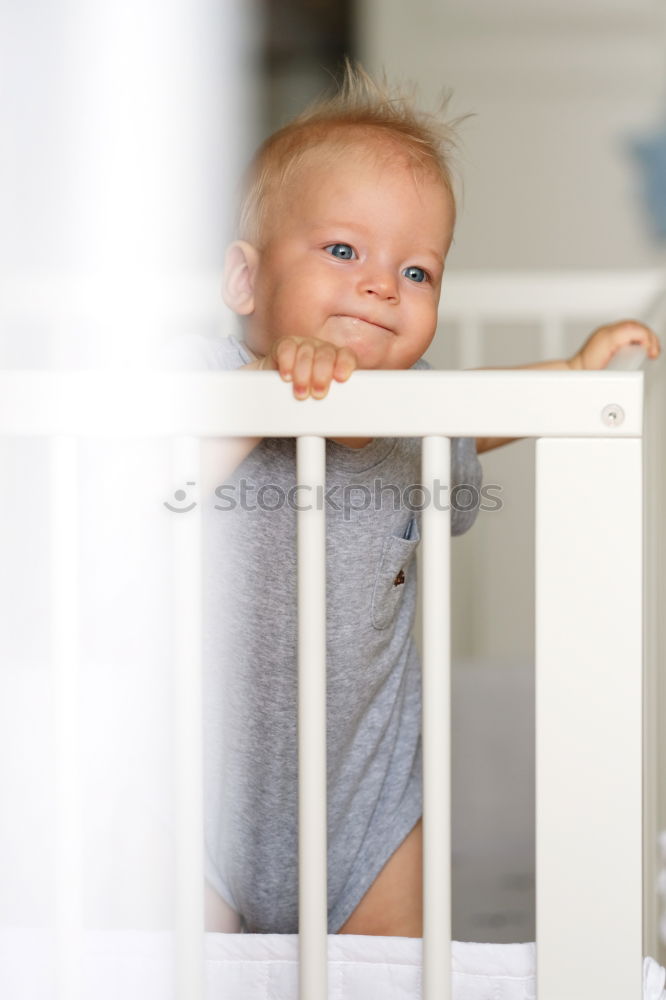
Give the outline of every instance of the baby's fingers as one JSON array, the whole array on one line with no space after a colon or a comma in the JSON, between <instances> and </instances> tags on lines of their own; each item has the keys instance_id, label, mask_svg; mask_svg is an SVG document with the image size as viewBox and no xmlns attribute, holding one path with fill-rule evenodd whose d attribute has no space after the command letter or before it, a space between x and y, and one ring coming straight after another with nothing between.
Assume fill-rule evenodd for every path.
<instances>
[{"instance_id":1,"label":"baby's fingers","mask_svg":"<svg viewBox=\"0 0 666 1000\"><path fill-rule=\"evenodd\" d=\"M312 372L315 353L314 345L308 341L303 341L298 346L296 350L292 374L294 396L299 399L305 399L310 393L312 385Z\"/></svg>"},{"instance_id":2,"label":"baby's fingers","mask_svg":"<svg viewBox=\"0 0 666 1000\"><path fill-rule=\"evenodd\" d=\"M612 325L611 329L614 349L628 345L639 345L644 347L648 356L653 359L659 356L660 350L659 340L655 332L644 324L634 320L625 320Z\"/></svg>"},{"instance_id":3,"label":"baby's fingers","mask_svg":"<svg viewBox=\"0 0 666 1000\"><path fill-rule=\"evenodd\" d=\"M293 381L294 368L298 350L301 345L295 339L289 338L284 338L275 344L272 351L276 366L281 377L286 381Z\"/></svg>"},{"instance_id":4,"label":"baby's fingers","mask_svg":"<svg viewBox=\"0 0 666 1000\"><path fill-rule=\"evenodd\" d=\"M358 361L356 355L349 348L343 347L338 350L333 371L333 376L336 381L342 382L346 381L358 366Z\"/></svg>"},{"instance_id":5,"label":"baby's fingers","mask_svg":"<svg viewBox=\"0 0 666 1000\"><path fill-rule=\"evenodd\" d=\"M293 382L293 394L298 399L304 399L311 395L319 400L327 395L332 379L341 382L346 381L358 365L355 354L348 348L337 348L332 344L312 339L302 339L295 337L286 337L273 346L272 355L277 369L284 380Z\"/></svg>"},{"instance_id":6,"label":"baby's fingers","mask_svg":"<svg viewBox=\"0 0 666 1000\"><path fill-rule=\"evenodd\" d=\"M659 339L657 335L653 330L647 328L649 333L647 348L648 357L655 359L661 354L661 347Z\"/></svg>"},{"instance_id":7,"label":"baby's fingers","mask_svg":"<svg viewBox=\"0 0 666 1000\"><path fill-rule=\"evenodd\" d=\"M319 344L315 350L312 366L311 381L311 393L314 398L320 399L325 397L328 392L335 371L337 350L332 344Z\"/></svg>"},{"instance_id":8,"label":"baby's fingers","mask_svg":"<svg viewBox=\"0 0 666 1000\"><path fill-rule=\"evenodd\" d=\"M635 320L623 320L599 328L591 335L578 353L569 363L573 369L596 370L605 368L611 360L621 349L630 345L639 345L643 347L650 358L656 358L660 350L658 338L650 328Z\"/></svg>"},{"instance_id":9,"label":"baby's fingers","mask_svg":"<svg viewBox=\"0 0 666 1000\"><path fill-rule=\"evenodd\" d=\"M328 392L332 379L341 382L346 381L358 366L356 355L347 347L337 348L330 344L321 344L316 348L312 371L312 394L314 398L324 398Z\"/></svg>"}]
</instances>

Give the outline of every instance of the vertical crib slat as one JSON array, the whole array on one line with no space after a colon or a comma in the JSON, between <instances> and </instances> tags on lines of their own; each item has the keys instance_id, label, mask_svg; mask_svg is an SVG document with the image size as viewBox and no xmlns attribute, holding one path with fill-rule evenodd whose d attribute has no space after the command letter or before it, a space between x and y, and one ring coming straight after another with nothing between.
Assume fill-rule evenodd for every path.
<instances>
[{"instance_id":1,"label":"vertical crib slat","mask_svg":"<svg viewBox=\"0 0 666 1000\"><path fill-rule=\"evenodd\" d=\"M459 323L457 334L457 343L459 367L464 370L481 367L483 354L482 321L478 315L467 310Z\"/></svg>"},{"instance_id":2,"label":"vertical crib slat","mask_svg":"<svg viewBox=\"0 0 666 1000\"><path fill-rule=\"evenodd\" d=\"M176 995L179 1000L202 1000L204 993L204 911L202 691L201 636L201 530L200 505L192 511L171 514L174 564L174 717L176 822ZM197 438L183 436L175 439L173 453L175 479L181 483L199 482L200 444Z\"/></svg>"},{"instance_id":3,"label":"vertical crib slat","mask_svg":"<svg viewBox=\"0 0 666 1000\"><path fill-rule=\"evenodd\" d=\"M56 889L57 995L60 1000L77 1000L81 995L82 893L82 804L80 750L80 718L78 520L78 443L74 437L54 436L51 447L51 600L56 788Z\"/></svg>"},{"instance_id":4,"label":"vertical crib slat","mask_svg":"<svg viewBox=\"0 0 666 1000\"><path fill-rule=\"evenodd\" d=\"M423 778L424 893L423 1000L451 1000L451 906L450 873L451 822L450 749L450 529L449 492L445 492L437 506L431 501L423 511L422 577L423 631ZM423 438L422 447L422 482L433 500L437 498L436 481L443 487L450 486L450 439L435 436Z\"/></svg>"},{"instance_id":5,"label":"vertical crib slat","mask_svg":"<svg viewBox=\"0 0 666 1000\"><path fill-rule=\"evenodd\" d=\"M539 440L537 448L536 615L537 808L537 994L540 1000L585 1000L603 996L605 1000L637 1000L641 997L642 931L642 774L642 569L641 440L629 439Z\"/></svg>"},{"instance_id":6,"label":"vertical crib slat","mask_svg":"<svg viewBox=\"0 0 666 1000\"><path fill-rule=\"evenodd\" d=\"M564 342L564 337L565 331L564 320L561 315L547 313L542 318L540 326L540 349L541 357L545 360L567 356L566 346Z\"/></svg>"},{"instance_id":7,"label":"vertical crib slat","mask_svg":"<svg viewBox=\"0 0 666 1000\"><path fill-rule=\"evenodd\" d=\"M304 436L297 439L297 478L299 485L299 506L303 508L298 513L298 686L299 812L299 995L302 1000L325 1000L327 992L327 873L326 690L326 651L325 514L323 503L316 503L325 481L325 438L313 436Z\"/></svg>"}]
</instances>

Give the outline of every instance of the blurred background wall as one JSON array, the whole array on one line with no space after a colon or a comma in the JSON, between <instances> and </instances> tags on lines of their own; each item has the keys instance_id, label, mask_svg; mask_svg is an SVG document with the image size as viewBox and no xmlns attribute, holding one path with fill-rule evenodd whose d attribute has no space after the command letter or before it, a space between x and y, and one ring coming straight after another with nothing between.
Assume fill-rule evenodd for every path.
<instances>
[{"instance_id":1,"label":"blurred background wall","mask_svg":"<svg viewBox=\"0 0 666 1000\"><path fill-rule=\"evenodd\" d=\"M418 79L426 97L434 97L442 86L454 89L456 111L473 111L478 116L464 126L463 172L466 198L451 266L531 268L634 267L654 261L654 250L638 208L639 178L630 150L631 138L653 128L664 112L666 65L664 22L666 10L661 0L515 0L499 4L486 0L422 0L408 5L380 0L362 0L358 9L358 51L371 69L384 65L394 74Z\"/></svg>"},{"instance_id":2,"label":"blurred background wall","mask_svg":"<svg viewBox=\"0 0 666 1000\"><path fill-rule=\"evenodd\" d=\"M269 132L327 87L346 53L356 57L373 73L385 70L393 80L416 81L424 106L434 107L443 89L453 91L452 114L472 113L461 129L463 142L459 163L464 185L463 206L449 265L462 268L564 268L639 267L660 260L660 250L651 237L641 203L644 188L642 170L633 150L634 142L666 127L666 8L661 0L542 0L537 6L529 0L510 0L500 5L488 0L414 0L410 5L390 0L263 0L260 62L265 86L260 101L260 131Z\"/></svg>"}]
</instances>

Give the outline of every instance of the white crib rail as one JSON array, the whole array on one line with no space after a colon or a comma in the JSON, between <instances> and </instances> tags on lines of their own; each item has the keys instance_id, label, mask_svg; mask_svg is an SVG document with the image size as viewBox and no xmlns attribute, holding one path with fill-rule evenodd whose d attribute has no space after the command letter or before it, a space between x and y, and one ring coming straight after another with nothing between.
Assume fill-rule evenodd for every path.
<instances>
[{"instance_id":1,"label":"white crib rail","mask_svg":"<svg viewBox=\"0 0 666 1000\"><path fill-rule=\"evenodd\" d=\"M533 271L475 271L447 273L440 312L446 317L473 314L482 321L543 319L550 316L565 320L580 319L594 323L618 319L628 315L641 318L636 312L654 302L664 289L664 270L656 268L652 270L616 271L597 270L545 272Z\"/></svg>"},{"instance_id":2,"label":"white crib rail","mask_svg":"<svg viewBox=\"0 0 666 1000\"><path fill-rule=\"evenodd\" d=\"M298 739L299 761L299 877L300 997L325 997L327 992L327 939L326 708L326 632L325 511L306 499L315 497L325 484L325 441L324 437L302 436L297 439L297 480L304 493L304 500L298 513Z\"/></svg>"},{"instance_id":3,"label":"white crib rail","mask_svg":"<svg viewBox=\"0 0 666 1000\"><path fill-rule=\"evenodd\" d=\"M431 503L423 511L422 599L423 603L422 727L424 803L423 810L423 994L424 998L449 997L451 988L451 949L441 944L451 940L451 897L450 874L451 843L451 753L450 570L450 509L440 510ZM422 440L422 481L431 498L435 495L435 481L446 484L450 479L450 441L446 438L430 436Z\"/></svg>"},{"instance_id":4,"label":"white crib rail","mask_svg":"<svg viewBox=\"0 0 666 1000\"><path fill-rule=\"evenodd\" d=\"M598 954L603 971L605 1000L638 1000L641 990L641 482L642 378L641 374L503 372L358 373L346 386L334 386L326 401L298 403L272 373L127 376L121 381L92 373L1 373L0 378L0 431L4 434L247 435L310 436L299 441L299 477L305 485L323 483L323 438L329 436L392 435L425 437L423 480L446 477L449 436L461 435L531 436L552 439L539 442L537 642L538 734L537 822L538 1000L586 1000L599 993L599 965L589 959ZM450 999L449 800L442 770L448 768L448 592L447 519L428 509L423 525L426 557L424 769L425 885L424 1000ZM300 646L312 689L300 711L308 724L306 766L301 773L300 881L302 886L302 1000L324 1000L326 993L325 807L323 613L323 511L299 512L302 570L301 601L310 600ZM189 923L181 953L180 996L195 1000L201 996L196 906L200 890L182 880L181 895ZM201 830L201 802L191 794L183 802L181 850L195 849ZM200 735L193 724L197 709L196 696L186 708L181 751L192 760L196 787ZM309 751L313 732L318 733L318 753ZM193 636L191 618L183 626L183 636ZM74 945L77 927L64 927ZM70 948L68 970L76 965Z\"/></svg>"},{"instance_id":5,"label":"white crib rail","mask_svg":"<svg viewBox=\"0 0 666 1000\"><path fill-rule=\"evenodd\" d=\"M203 943L204 925L204 885L202 873L204 866L202 693L201 630L202 588L201 571L201 522L199 510L194 510L191 516L173 518L172 539L174 562L173 585L173 606L176 611L174 633L174 714L173 718L176 864L175 879L177 906L175 916L175 954L176 996L200 1000L204 995ZM183 468L198 468L200 463L200 441L196 436L184 435L174 439L173 464L176 477Z\"/></svg>"}]
</instances>

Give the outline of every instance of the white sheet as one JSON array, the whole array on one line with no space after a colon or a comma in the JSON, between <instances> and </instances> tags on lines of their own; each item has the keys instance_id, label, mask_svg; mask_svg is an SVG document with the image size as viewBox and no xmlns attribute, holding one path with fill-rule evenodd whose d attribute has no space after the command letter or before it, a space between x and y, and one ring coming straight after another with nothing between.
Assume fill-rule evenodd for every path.
<instances>
[{"instance_id":1,"label":"white sheet","mask_svg":"<svg viewBox=\"0 0 666 1000\"><path fill-rule=\"evenodd\" d=\"M86 933L83 942L83 974L80 1000L175 1000L174 942L172 935L163 932L99 931ZM206 1000L297 1000L297 936L207 934L205 940ZM329 936L329 1000L421 1000L420 964L421 942L415 939L348 936ZM453 942L453 1000L535 1000L535 944L476 944ZM0 930L0 997L10 1000L56 1000L54 937L46 931L4 930ZM666 971L649 957L643 964L643 1000L666 1000ZM591 962L604 960L590 956Z\"/></svg>"},{"instance_id":2,"label":"white sheet","mask_svg":"<svg viewBox=\"0 0 666 1000\"><path fill-rule=\"evenodd\" d=\"M206 944L208 1000L297 1000L297 936L208 935ZM421 1000L421 941L417 939L368 937L342 935L329 937L329 1000ZM535 968L536 950L534 943L516 944L483 944L452 942L453 977L453 1000L536 1000ZM666 971L651 958L645 958L643 965L643 1000L666 1000Z\"/></svg>"}]
</instances>

